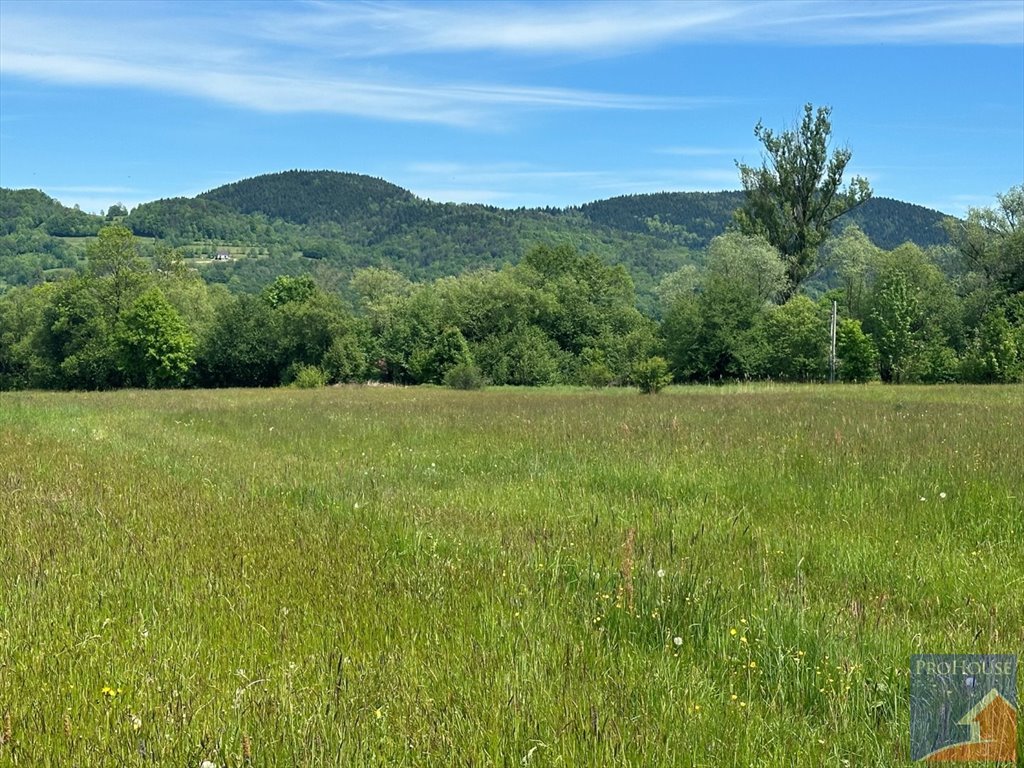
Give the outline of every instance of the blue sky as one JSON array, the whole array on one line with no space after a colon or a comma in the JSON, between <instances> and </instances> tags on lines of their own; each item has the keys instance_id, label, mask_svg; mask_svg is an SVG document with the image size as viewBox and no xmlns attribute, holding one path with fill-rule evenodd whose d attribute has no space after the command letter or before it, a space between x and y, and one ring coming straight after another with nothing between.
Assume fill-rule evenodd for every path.
<instances>
[{"instance_id":1,"label":"blue sky","mask_svg":"<svg viewBox=\"0 0 1024 768\"><path fill-rule=\"evenodd\" d=\"M969 206L992 205L996 194L1024 181L1024 1L778 2L456 2L27 2L3 0L0 4L0 186L40 188L63 202L91 210L199 192L245 177L293 168L350 171L382 177L429 199L511 206L565 206L627 193L739 188L735 161L760 162L753 128L759 119L775 130L793 125L806 102L833 107L833 139L854 151L850 171L868 177L876 193L960 214Z\"/></svg>"}]
</instances>

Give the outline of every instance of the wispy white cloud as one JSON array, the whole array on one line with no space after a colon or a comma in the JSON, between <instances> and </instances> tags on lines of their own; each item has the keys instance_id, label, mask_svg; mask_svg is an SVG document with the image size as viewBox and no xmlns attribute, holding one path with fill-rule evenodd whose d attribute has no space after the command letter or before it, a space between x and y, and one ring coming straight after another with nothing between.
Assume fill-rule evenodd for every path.
<instances>
[{"instance_id":1,"label":"wispy white cloud","mask_svg":"<svg viewBox=\"0 0 1024 768\"><path fill-rule=\"evenodd\" d=\"M515 111L542 109L638 110L698 108L723 103L714 97L673 98L505 82L435 76L429 63L441 56L480 52L511 56L610 56L672 44L727 41L792 44L939 43L1019 44L1024 41L1024 2L994 0L848 3L831 0L735 0L731 2L485 2L434 3L310 2L278 4L52 3L5 0L0 7L0 72L40 80L92 86L128 86L196 96L243 108L272 112L326 112L390 120L499 127Z\"/></svg>"},{"instance_id":2,"label":"wispy white cloud","mask_svg":"<svg viewBox=\"0 0 1024 768\"><path fill-rule=\"evenodd\" d=\"M336 53L338 42L323 34L283 46L238 30L276 28L315 23L316 15L327 5L288 5L289 13L275 21L278 12L238 5L251 15L243 20L212 15L182 16L182 6L171 6L172 16L160 24L143 12L159 5L117 6L116 11L127 11L113 23L102 15L76 13L76 5L62 6L69 14L54 13L54 7L4 3L0 37L0 72L52 82L97 86L128 86L195 96L249 109L271 112L313 112L347 114L380 119L460 125L501 126L500 117L512 111L547 109L641 110L694 108L716 102L712 99L647 96L572 88L477 81L470 77L458 82L345 61L339 63ZM342 48L363 58L371 51L359 36L346 40ZM354 9L369 13L375 6L355 5Z\"/></svg>"},{"instance_id":3,"label":"wispy white cloud","mask_svg":"<svg viewBox=\"0 0 1024 768\"><path fill-rule=\"evenodd\" d=\"M334 41L336 56L372 56L426 52L459 52L491 50L525 53L578 52L590 55L600 51L616 51L666 41L704 28L726 25L743 12L740 4L707 2L665 3L576 2L562 3L489 2L467 3L346 3L309 2L307 14L279 13L261 28L262 33L274 39L306 44L314 39ZM354 40L361 42L358 48L346 44Z\"/></svg>"},{"instance_id":4,"label":"wispy white cloud","mask_svg":"<svg viewBox=\"0 0 1024 768\"><path fill-rule=\"evenodd\" d=\"M635 96L574 89L513 86L494 84L418 84L361 80L333 74L271 73L209 70L200 63L173 68L141 62L62 53L25 53L9 50L4 53L0 67L5 72L57 82L96 85L135 86L202 97L245 108L269 112L317 112L346 114L403 121L469 125L486 123L503 108L620 109L658 109L695 107L703 101Z\"/></svg>"},{"instance_id":5,"label":"wispy white cloud","mask_svg":"<svg viewBox=\"0 0 1024 768\"><path fill-rule=\"evenodd\" d=\"M920 0L912 2L865 0L853 4L847 0L733 0L726 2L692 0L688 2L404 3L375 4L310 2L303 13L277 13L259 28L262 35L297 44L330 41L336 56L358 57L429 52L496 51L537 54L580 53L590 56L612 54L674 42L724 42L747 41L809 45L852 45L882 43L983 44L1014 44L1024 41L1024 6L1016 0Z\"/></svg>"}]
</instances>

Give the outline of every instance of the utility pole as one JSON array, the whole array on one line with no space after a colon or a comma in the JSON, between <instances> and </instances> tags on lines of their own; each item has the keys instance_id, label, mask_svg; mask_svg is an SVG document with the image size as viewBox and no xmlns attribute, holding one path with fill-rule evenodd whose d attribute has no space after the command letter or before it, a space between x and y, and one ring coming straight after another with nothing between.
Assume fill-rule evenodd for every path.
<instances>
[{"instance_id":1,"label":"utility pole","mask_svg":"<svg viewBox=\"0 0 1024 768\"><path fill-rule=\"evenodd\" d=\"M830 321L830 352L829 356L830 376L830 383L834 383L835 377L837 360L836 351L837 321L837 302L833 300Z\"/></svg>"}]
</instances>

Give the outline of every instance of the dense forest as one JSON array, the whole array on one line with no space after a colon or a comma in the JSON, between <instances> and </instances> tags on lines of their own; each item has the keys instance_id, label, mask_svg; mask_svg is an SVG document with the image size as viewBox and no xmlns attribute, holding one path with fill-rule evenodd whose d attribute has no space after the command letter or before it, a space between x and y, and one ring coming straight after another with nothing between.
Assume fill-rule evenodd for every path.
<instances>
[{"instance_id":1,"label":"dense forest","mask_svg":"<svg viewBox=\"0 0 1024 768\"><path fill-rule=\"evenodd\" d=\"M762 168L739 166L744 191L623 196L569 209L517 209L433 203L382 180L347 173L288 171L229 184L192 198L160 200L128 210L116 204L102 217L67 208L37 190L0 190L0 389L306 385L373 380L406 384L635 385L652 392L671 381L826 380L904 382L1004 382L1024 379L1024 189L1014 186L990 209L972 209L963 221L899 201L875 199L863 178L842 185L848 149L829 153L829 110L807 107L800 129L778 135L759 126L755 132L772 158ZM838 308L835 358L831 356L829 324L833 301Z\"/></svg>"}]
</instances>

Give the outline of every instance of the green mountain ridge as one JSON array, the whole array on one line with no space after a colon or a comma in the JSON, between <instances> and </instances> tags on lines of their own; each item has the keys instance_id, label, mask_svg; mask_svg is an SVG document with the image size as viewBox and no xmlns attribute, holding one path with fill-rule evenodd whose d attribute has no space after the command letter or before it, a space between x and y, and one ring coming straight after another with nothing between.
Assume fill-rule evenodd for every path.
<instances>
[{"instance_id":1,"label":"green mountain ridge","mask_svg":"<svg viewBox=\"0 0 1024 768\"><path fill-rule=\"evenodd\" d=\"M515 262L537 243L566 243L628 268L641 295L650 292L662 275L700 259L700 250L725 230L744 195L739 191L703 192L668 192L620 196L568 208L501 208L487 205L432 202L386 180L353 173L293 170L262 175L224 185L190 198L169 198L140 204L122 221L138 236L151 238L195 256L209 256L217 244L231 245L240 251L263 255L204 266L206 278L242 290L256 290L280 274L297 274L315 269L342 271L369 265L391 267L414 279L428 279ZM64 239L94 235L107 219L64 206L38 190L0 189L0 284L27 284L47 278L50 270L75 266L75 246ZM948 242L942 223L948 216L918 205L877 197L836 222L836 230L855 222L877 246L890 249L909 241L928 247Z\"/></svg>"}]
</instances>

